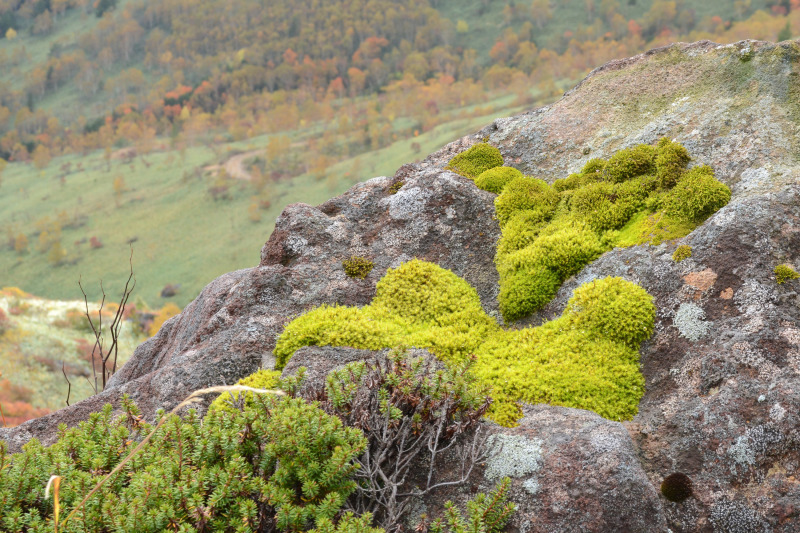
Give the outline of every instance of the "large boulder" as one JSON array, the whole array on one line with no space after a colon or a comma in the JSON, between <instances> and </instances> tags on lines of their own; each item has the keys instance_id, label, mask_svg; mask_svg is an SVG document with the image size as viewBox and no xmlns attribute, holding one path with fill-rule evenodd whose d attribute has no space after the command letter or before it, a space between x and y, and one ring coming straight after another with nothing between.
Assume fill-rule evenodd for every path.
<instances>
[{"instance_id":1,"label":"large boulder","mask_svg":"<svg viewBox=\"0 0 800 533\"><path fill-rule=\"evenodd\" d=\"M668 136L684 144L697 164L709 164L734 193L731 202L680 243L692 246L693 257L678 264L670 258L677 243L619 249L607 253L563 285L553 303L525 322L535 324L559 315L575 287L596 277L616 275L639 283L654 296L658 311L655 335L641 349L646 391L634 420L619 425L576 410L535 407L514 435L539 443L543 451L535 477L539 490L519 500L529 479L515 481L516 496L525 517L514 518L521 532L563 523L577 531L639 531L644 518L652 518L652 531L660 531L664 522L674 532L799 531L800 525L800 313L799 280L777 285L772 269L783 262L800 268L800 60L800 44L746 41L725 47L707 41L691 44L677 44L602 66L555 104L493 123L482 131L452 143L419 164L402 167L395 178L375 178L318 207L297 204L287 207L263 250L260 266L220 277L153 339L140 346L101 396L0 434L15 449L32 435L51 441L57 421L73 424L99 403L130 393L150 418L158 407L171 408L196 388L233 382L260 366L271 366L275 339L292 317L320 303L366 305L385 270L414 257L436 262L468 280L478 291L485 309L496 316L497 276L492 260L498 231L491 194L478 190L470 181L443 170L452 156L486 137L519 170L551 181L580 169L591 157L608 157L620 149ZM352 254L370 258L376 266L364 280L347 278L340 263ZM652 494L673 473L688 488L689 497L677 503ZM624 492L631 491L644 502L636 505ZM397 194L391 194L390 185L404 181ZM609 509L617 501L617 517Z\"/></svg>"}]
</instances>

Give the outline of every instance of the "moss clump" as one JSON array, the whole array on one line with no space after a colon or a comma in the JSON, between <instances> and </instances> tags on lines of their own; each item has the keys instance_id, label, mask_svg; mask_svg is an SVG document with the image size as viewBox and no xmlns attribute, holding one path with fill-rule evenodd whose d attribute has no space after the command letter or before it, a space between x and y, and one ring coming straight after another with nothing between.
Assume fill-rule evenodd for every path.
<instances>
[{"instance_id":1,"label":"moss clump","mask_svg":"<svg viewBox=\"0 0 800 533\"><path fill-rule=\"evenodd\" d=\"M238 381L236 385L241 385L259 389L275 389L278 385L280 380L281 372L262 369ZM234 412L233 411L237 410L235 406L242 401L242 395L244 398L244 406L252 406L253 396L253 392L237 393L226 392L217 397L209 406L209 412L221 410Z\"/></svg>"},{"instance_id":2,"label":"moss clump","mask_svg":"<svg viewBox=\"0 0 800 533\"><path fill-rule=\"evenodd\" d=\"M684 260L692 257L692 250L690 246L686 245L681 245L677 247L672 256L673 262L679 263Z\"/></svg>"},{"instance_id":3,"label":"moss clump","mask_svg":"<svg viewBox=\"0 0 800 533\"><path fill-rule=\"evenodd\" d=\"M447 363L457 363L475 353L474 373L484 383L494 387L495 402L490 416L499 423L512 426L520 414L516 401L543 402L592 410L609 419L627 419L634 415L645 385L638 366L638 347L653 331L655 312L651 297L637 285L618 278L601 279L577 288L562 317L539 327L520 330L505 331L482 310L476 290L454 274L430 263L414 260L388 272L378 284L375 298L370 305L360 308L322 306L292 321L278 340L275 351L278 367L284 366L296 349L306 345L331 345L370 349L379 349L402 345L428 348ZM537 272L517 276L520 290L535 295L544 290L538 286L529 291L524 284L534 280L553 291L559 280L551 269L544 268Z\"/></svg>"},{"instance_id":4,"label":"moss clump","mask_svg":"<svg viewBox=\"0 0 800 533\"><path fill-rule=\"evenodd\" d=\"M387 192L391 195L393 195L397 193L404 185L404 181L400 180L395 182L389 187Z\"/></svg>"},{"instance_id":5,"label":"moss clump","mask_svg":"<svg viewBox=\"0 0 800 533\"><path fill-rule=\"evenodd\" d=\"M800 278L800 274L797 273L793 268L786 264L782 264L775 267L774 272L776 276L776 280L778 284L783 284L784 282Z\"/></svg>"},{"instance_id":6,"label":"moss clump","mask_svg":"<svg viewBox=\"0 0 800 533\"><path fill-rule=\"evenodd\" d=\"M656 148L649 145L642 144L632 148L620 150L611 157L603 168L602 173L604 180L613 183L620 183L638 176L649 174L654 170L656 162L657 152Z\"/></svg>"},{"instance_id":7,"label":"moss clump","mask_svg":"<svg viewBox=\"0 0 800 533\"><path fill-rule=\"evenodd\" d=\"M523 175L520 171L512 167L501 166L492 168L481 173L475 180L476 186L483 190L497 194L501 193L504 187L513 179L522 177Z\"/></svg>"},{"instance_id":8,"label":"moss clump","mask_svg":"<svg viewBox=\"0 0 800 533\"><path fill-rule=\"evenodd\" d=\"M503 165L503 158L499 150L486 143L480 143L473 146L451 159L446 168L468 178L474 179L487 170L496 167Z\"/></svg>"},{"instance_id":9,"label":"moss clump","mask_svg":"<svg viewBox=\"0 0 800 533\"><path fill-rule=\"evenodd\" d=\"M374 267L374 263L368 259L358 256L353 256L343 261L342 265L347 275L352 278L359 278L364 279Z\"/></svg>"},{"instance_id":10,"label":"moss clump","mask_svg":"<svg viewBox=\"0 0 800 533\"><path fill-rule=\"evenodd\" d=\"M519 211L539 211L544 220L549 220L553 215L560 198L558 192L542 180L523 176L512 180L506 184L499 196L495 200L495 211L501 227L505 225L512 216Z\"/></svg>"},{"instance_id":11,"label":"moss clump","mask_svg":"<svg viewBox=\"0 0 800 533\"><path fill-rule=\"evenodd\" d=\"M728 203L731 197L731 192L729 188L715 179L713 171L710 167L704 165L691 169L678 179L676 185L664 198L663 202L665 215L699 224Z\"/></svg>"},{"instance_id":12,"label":"moss clump","mask_svg":"<svg viewBox=\"0 0 800 533\"><path fill-rule=\"evenodd\" d=\"M668 500L672 502L681 502L693 495L693 485L691 480L686 474L680 473L673 473L666 477L663 481L660 488L663 496Z\"/></svg>"},{"instance_id":13,"label":"moss clump","mask_svg":"<svg viewBox=\"0 0 800 533\"><path fill-rule=\"evenodd\" d=\"M690 157L684 146L663 138L657 146L641 145L617 152L607 161L592 158L579 172L555 181L552 187L535 178L523 177L509 181L495 200L496 212L502 231L495 258L501 285L501 312L506 320L514 320L542 308L556 292L550 283L553 275L562 282L606 251L618 246L659 243L684 236L730 200L730 190L715 179L710 167L702 166L687 170ZM548 270L551 275L545 275L542 269Z\"/></svg>"},{"instance_id":14,"label":"moss clump","mask_svg":"<svg viewBox=\"0 0 800 533\"><path fill-rule=\"evenodd\" d=\"M366 349L380 349L402 345L428 348L443 359L462 359L475 350L486 335L498 329L497 324L483 312L477 292L467 283L451 272L425 261L413 260L391 270L376 285L376 295L371 304L362 308L355 308L324 305L297 318L288 325L278 340L275 350L277 368L283 368L296 349L308 345L348 346Z\"/></svg>"}]
</instances>

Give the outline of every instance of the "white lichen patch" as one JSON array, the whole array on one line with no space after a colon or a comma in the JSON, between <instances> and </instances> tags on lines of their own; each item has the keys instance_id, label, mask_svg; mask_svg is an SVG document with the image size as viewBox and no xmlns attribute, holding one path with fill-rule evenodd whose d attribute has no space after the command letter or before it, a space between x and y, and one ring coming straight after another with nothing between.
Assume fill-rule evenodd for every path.
<instances>
[{"instance_id":1,"label":"white lichen patch","mask_svg":"<svg viewBox=\"0 0 800 533\"><path fill-rule=\"evenodd\" d=\"M728 456L733 460L733 464L731 464L731 473L736 474L737 470L737 466L746 468L755 464L755 450L752 448L750 439L748 435L739 436L737 440L728 450Z\"/></svg>"},{"instance_id":2,"label":"white lichen patch","mask_svg":"<svg viewBox=\"0 0 800 533\"><path fill-rule=\"evenodd\" d=\"M673 319L673 323L683 337L695 342L707 334L713 322L705 321L705 311L694 303L682 303L676 313Z\"/></svg>"},{"instance_id":3,"label":"white lichen patch","mask_svg":"<svg viewBox=\"0 0 800 533\"><path fill-rule=\"evenodd\" d=\"M779 403L775 403L771 408L769 414L771 419L775 422L779 422L783 420L786 413L786 409L782 407Z\"/></svg>"},{"instance_id":4,"label":"white lichen patch","mask_svg":"<svg viewBox=\"0 0 800 533\"><path fill-rule=\"evenodd\" d=\"M522 436L501 434L492 436L487 440L488 457L486 463L485 477L492 482L505 477L519 478L536 473L542 466L542 440L534 438L530 439ZM538 490L538 483L532 482L529 486Z\"/></svg>"}]
</instances>

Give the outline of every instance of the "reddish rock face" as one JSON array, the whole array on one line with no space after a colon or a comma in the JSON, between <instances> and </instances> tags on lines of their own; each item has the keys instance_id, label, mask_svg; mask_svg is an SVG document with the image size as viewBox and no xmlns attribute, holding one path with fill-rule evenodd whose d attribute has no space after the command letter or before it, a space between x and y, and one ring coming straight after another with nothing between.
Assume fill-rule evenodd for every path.
<instances>
[{"instance_id":1,"label":"reddish rock face","mask_svg":"<svg viewBox=\"0 0 800 533\"><path fill-rule=\"evenodd\" d=\"M681 242L612 250L566 282L548 308L522 322L536 324L560 314L575 287L597 277L620 276L640 284L654 296L658 311L655 335L643 346L641 360L647 388L635 419L621 425L582 411L540 406L528 409L520 429L496 431L530 458L530 470L515 476L513 497L520 507L512 525L521 531L668 531L677 532L800 531L800 280L777 285L772 269L783 262L800 268L800 150L798 92L800 45L744 42L724 47L707 42L675 45L602 66L555 104L515 117L497 120L483 131L447 146L420 164L403 166L395 178L375 178L316 208L299 203L285 208L255 267L228 274L212 282L183 313L167 322L157 336L140 346L102 395L0 434L15 449L34 436L51 443L58 422L73 425L106 402L130 393L150 418L158 408L171 408L197 388L232 383L271 361L275 340L289 319L320 303L362 305L371 301L376 283L388 269L414 257L431 260L465 278L478 290L485 309L496 316L497 276L492 259L499 231L494 218L493 195L477 189L471 181L442 170L452 156L485 137L502 151L508 163L531 175L551 180L580 169L591 157L607 157L622 148L668 136L684 144L697 164L709 164L732 190L732 201ZM691 495L681 501L669 501L657 492L664 479L679 472L691 480ZM340 262L353 255L370 258L376 266L364 280L346 277ZM448 496L460 500L492 485L489 478L476 479L470 486ZM692 257L677 264L670 258L677 244L691 245ZM336 361L323 362L316 353L318 374ZM401 179L405 184L393 195L388 188Z\"/></svg>"}]
</instances>

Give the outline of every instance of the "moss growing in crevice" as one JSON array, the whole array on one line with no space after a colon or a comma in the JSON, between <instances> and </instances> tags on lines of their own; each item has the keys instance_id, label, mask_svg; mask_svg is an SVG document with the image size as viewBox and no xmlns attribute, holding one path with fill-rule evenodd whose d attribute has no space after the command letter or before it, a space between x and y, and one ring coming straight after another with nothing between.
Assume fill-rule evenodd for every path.
<instances>
[{"instance_id":1,"label":"moss growing in crevice","mask_svg":"<svg viewBox=\"0 0 800 533\"><path fill-rule=\"evenodd\" d=\"M782 264L775 267L774 272L776 277L776 281L779 285L789 281L800 278L800 274L797 273L793 268L786 264Z\"/></svg>"},{"instance_id":2,"label":"moss growing in crevice","mask_svg":"<svg viewBox=\"0 0 800 533\"><path fill-rule=\"evenodd\" d=\"M494 202L502 232L495 259L501 285L500 311L506 321L516 320L540 309L551 300L561 283L605 252L615 247L642 244L655 244L685 236L730 200L729 188L716 180L710 167L704 166L687 169L691 157L682 145L663 138L656 146L642 145L619 151L607 161L592 158L580 172L555 181L551 187L543 181L528 177L517 178L507 184ZM558 278L555 288L550 281Z\"/></svg>"},{"instance_id":3,"label":"moss growing in crevice","mask_svg":"<svg viewBox=\"0 0 800 533\"><path fill-rule=\"evenodd\" d=\"M652 298L639 286L618 278L600 279L577 288L562 316L542 326L520 330L504 330L483 311L476 291L458 276L431 263L413 260L387 272L376 288L376 296L370 305L361 308L322 306L297 318L288 325L278 340L275 350L278 368L283 367L298 348L308 345L334 345L376 350L402 345L426 348L448 363L460 362L472 354L477 358L473 370L480 380L493 387L494 404L490 416L499 423L512 426L521 414L517 401L540 402L592 410L609 419L629 419L636 413L639 400L644 391L644 381L639 371L639 344L652 334L655 314ZM544 273L540 283L556 286L558 278L546 279Z\"/></svg>"},{"instance_id":4,"label":"moss growing in crevice","mask_svg":"<svg viewBox=\"0 0 800 533\"><path fill-rule=\"evenodd\" d=\"M343 261L342 265L345 272L349 277L364 279L374 267L374 263L370 260L359 256L353 256Z\"/></svg>"},{"instance_id":5,"label":"moss growing in crevice","mask_svg":"<svg viewBox=\"0 0 800 533\"><path fill-rule=\"evenodd\" d=\"M686 245L681 245L677 247L672 256L673 261L677 263L692 257L692 250L690 246Z\"/></svg>"}]
</instances>

